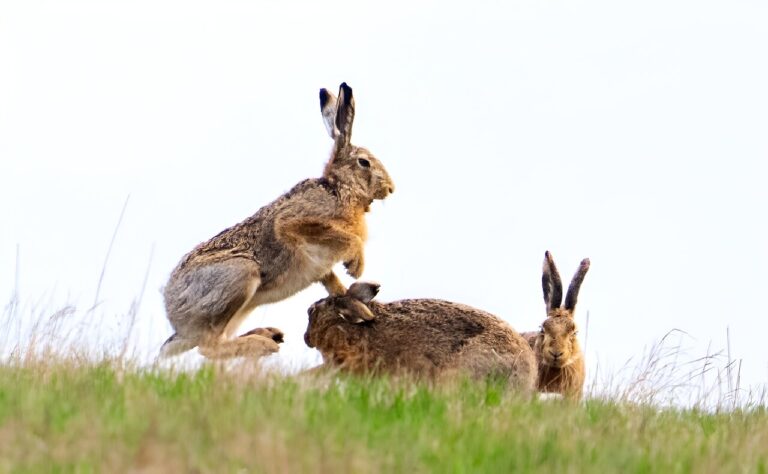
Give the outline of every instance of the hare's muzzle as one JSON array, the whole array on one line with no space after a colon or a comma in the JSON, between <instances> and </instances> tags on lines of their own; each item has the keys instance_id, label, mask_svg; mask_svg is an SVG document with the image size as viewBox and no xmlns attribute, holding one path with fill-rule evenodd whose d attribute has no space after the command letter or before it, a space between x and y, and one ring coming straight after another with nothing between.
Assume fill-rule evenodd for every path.
<instances>
[{"instance_id":1,"label":"hare's muzzle","mask_svg":"<svg viewBox=\"0 0 768 474\"><path fill-rule=\"evenodd\" d=\"M374 198L380 200L385 199L388 195L393 193L395 188L393 183L389 182L390 183L385 183L380 186Z\"/></svg>"},{"instance_id":2,"label":"hare's muzzle","mask_svg":"<svg viewBox=\"0 0 768 474\"><path fill-rule=\"evenodd\" d=\"M562 368L569 364L570 360L566 357L564 357L564 353L562 351L558 351L550 350L548 356L549 354L548 361L548 365L557 368Z\"/></svg>"}]
</instances>

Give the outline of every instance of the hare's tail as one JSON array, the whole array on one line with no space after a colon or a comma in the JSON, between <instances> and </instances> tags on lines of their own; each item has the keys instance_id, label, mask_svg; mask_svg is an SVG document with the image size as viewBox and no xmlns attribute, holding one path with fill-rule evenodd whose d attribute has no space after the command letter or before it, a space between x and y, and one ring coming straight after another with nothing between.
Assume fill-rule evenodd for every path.
<instances>
[{"instance_id":1,"label":"hare's tail","mask_svg":"<svg viewBox=\"0 0 768 474\"><path fill-rule=\"evenodd\" d=\"M160 348L159 358L165 358L177 355L192 349L198 345L197 342L182 338L176 333L175 333L167 339Z\"/></svg>"}]
</instances>

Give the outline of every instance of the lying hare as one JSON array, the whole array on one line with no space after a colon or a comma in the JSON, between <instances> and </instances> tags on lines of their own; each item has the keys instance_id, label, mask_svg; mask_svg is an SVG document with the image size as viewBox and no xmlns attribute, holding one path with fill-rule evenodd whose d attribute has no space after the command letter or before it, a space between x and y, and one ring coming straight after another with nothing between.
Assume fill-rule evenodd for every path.
<instances>
[{"instance_id":1,"label":"lying hare","mask_svg":"<svg viewBox=\"0 0 768 474\"><path fill-rule=\"evenodd\" d=\"M283 333L273 328L259 328L236 338L232 338L246 316L257 306L282 300L316 282L322 282L329 294L343 294L347 291L331 268L337 263L343 261L349 274L357 279L363 272L366 231L365 214L373 200L386 198L394 189L394 184L384 167L367 149L350 144L355 108L351 88L342 82L338 99L324 88L320 92L321 112L329 133L334 140L333 151L321 178L307 179L242 222L223 231L187 254L173 271L164 290L166 311L175 333L161 347L161 356L175 355L198 346L201 353L210 358L224 358L247 355L265 355L277 351Z\"/></svg>"},{"instance_id":2,"label":"lying hare","mask_svg":"<svg viewBox=\"0 0 768 474\"><path fill-rule=\"evenodd\" d=\"M494 375L506 378L512 385L525 392L535 391L536 367L534 354L527 342L504 321L488 313L463 305L435 299L415 299L384 303L371 301L378 292L378 284L357 282L342 296L330 296L313 304L308 310L309 322L304 338L309 347L316 347L322 354L325 365L356 373L403 373L430 378L461 373L479 377Z\"/></svg>"},{"instance_id":3,"label":"lying hare","mask_svg":"<svg viewBox=\"0 0 768 474\"><path fill-rule=\"evenodd\" d=\"M538 391L558 393L568 398L580 399L585 378L585 367L584 358L577 339L577 329L573 314L581 285L590 265L589 259L582 260L578 269L571 281L562 308L562 283L551 254L547 250L544 261L542 280L544 299L546 304L547 316L539 332L527 332L522 334L534 350L538 364Z\"/></svg>"}]
</instances>

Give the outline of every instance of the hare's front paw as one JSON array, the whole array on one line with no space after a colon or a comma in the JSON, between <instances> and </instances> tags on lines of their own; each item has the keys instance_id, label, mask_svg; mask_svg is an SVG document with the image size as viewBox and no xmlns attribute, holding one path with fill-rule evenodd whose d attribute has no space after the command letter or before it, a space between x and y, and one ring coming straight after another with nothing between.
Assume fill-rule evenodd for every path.
<instances>
[{"instance_id":1,"label":"hare's front paw","mask_svg":"<svg viewBox=\"0 0 768 474\"><path fill-rule=\"evenodd\" d=\"M358 279L362 275L364 268L364 260L362 254L357 257L344 263L344 265L347 270L348 275L352 276L353 278Z\"/></svg>"}]
</instances>

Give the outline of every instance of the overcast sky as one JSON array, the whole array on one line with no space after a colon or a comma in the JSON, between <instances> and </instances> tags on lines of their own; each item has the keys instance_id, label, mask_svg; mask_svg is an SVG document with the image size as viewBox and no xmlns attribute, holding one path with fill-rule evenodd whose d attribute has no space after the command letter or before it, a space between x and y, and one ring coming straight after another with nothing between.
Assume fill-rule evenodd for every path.
<instances>
[{"instance_id":1,"label":"overcast sky","mask_svg":"<svg viewBox=\"0 0 768 474\"><path fill-rule=\"evenodd\" d=\"M381 282L380 301L414 297L436 297L470 304L502 316L518 330L536 329L545 315L539 279L544 251L549 248L566 280L585 256L592 260L576 313L582 327L589 311L588 364L619 365L673 328L686 330L693 357L726 345L726 328L730 328L732 356L743 359L742 378L749 384L768 383L766 291L768 287L768 137L768 5L758 1L642 1L385 2L373 7L360 2L0 1L0 301L10 300L16 286L28 312L91 306L109 244L126 198L131 195L106 270L93 323L123 318L149 275L136 329L137 345L153 353L170 333L159 290L180 257L198 243L255 212L304 178L319 176L332 148L319 114L318 89L348 82L355 91L357 110L352 142L367 147L385 164L397 186L396 193L370 210L365 279ZM271 324L286 330L287 340L276 360L290 367L318 359L303 343L307 306L324 294L317 284L286 301L257 309L242 329Z\"/></svg>"}]
</instances>

